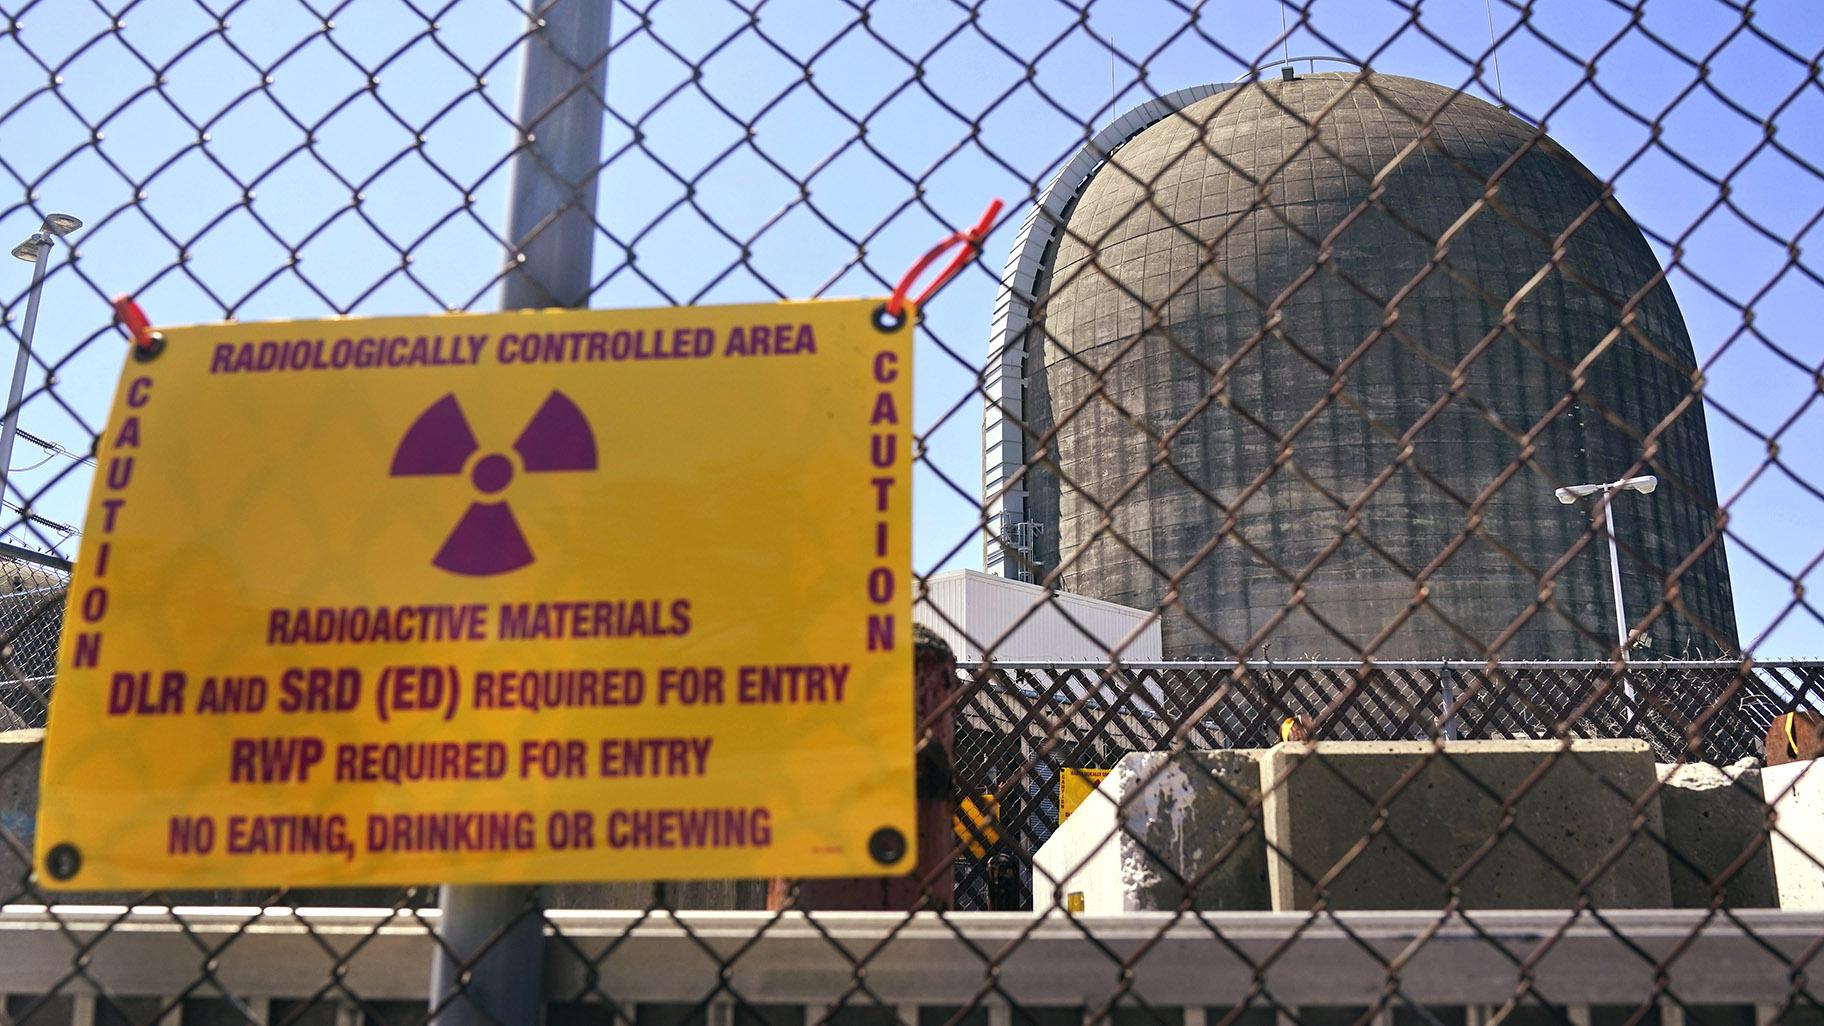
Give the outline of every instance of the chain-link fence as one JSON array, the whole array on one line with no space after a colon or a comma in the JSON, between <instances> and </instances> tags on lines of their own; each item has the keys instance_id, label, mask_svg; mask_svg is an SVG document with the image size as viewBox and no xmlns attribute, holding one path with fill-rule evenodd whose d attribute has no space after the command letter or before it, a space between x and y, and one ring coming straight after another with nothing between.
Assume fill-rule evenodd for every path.
<instances>
[{"instance_id":1,"label":"chain-link fence","mask_svg":"<svg viewBox=\"0 0 1824 1026\"><path fill-rule=\"evenodd\" d=\"M55 676L58 644L68 578L68 565L59 559L17 549L6 561L4 611L0 613L0 657L5 660L6 673L0 686L0 729L10 730L43 727L48 713L49 695Z\"/></svg>"},{"instance_id":2,"label":"chain-link fence","mask_svg":"<svg viewBox=\"0 0 1824 1026\"><path fill-rule=\"evenodd\" d=\"M1824 885L1819 646L1824 364L1814 331L1824 289L1810 249L1824 206L1824 32L1808 7L1718 0L981 2L350 0L0 0L0 222L35 268L0 290L20 365L0 448L8 537L0 652L0 1023L521 1022L1164 1026L1820 1023ZM580 884L442 896L434 889L51 895L31 873L40 758L70 566L124 340L108 299L129 292L159 324L553 306L629 307L886 294L929 244L972 222L993 195L1008 201L973 260L919 312L915 390L918 618L953 644L919 636L919 868L905 879Z\"/></svg>"},{"instance_id":3,"label":"chain-link fence","mask_svg":"<svg viewBox=\"0 0 1824 1026\"><path fill-rule=\"evenodd\" d=\"M1135 752L1268 748L1280 740L1287 719L1307 721L1312 736L1346 741L1531 740L1637 737L1647 741L1660 765L1756 763L1791 711L1819 705L1824 665L1808 662L1757 666L1745 673L1737 664L1662 662L1620 670L1608 665L1512 661L1493 668L1392 662L1371 666L1316 663L1246 667L1233 664L1014 666L977 670L956 729L958 775L964 795L980 794L996 813L990 822L965 818L962 834L972 857L959 861L958 907L989 908L987 847L1020 853L1023 864L1051 838L1073 805L1070 777L1090 787ZM1030 879L1002 899L1025 908Z\"/></svg>"}]
</instances>

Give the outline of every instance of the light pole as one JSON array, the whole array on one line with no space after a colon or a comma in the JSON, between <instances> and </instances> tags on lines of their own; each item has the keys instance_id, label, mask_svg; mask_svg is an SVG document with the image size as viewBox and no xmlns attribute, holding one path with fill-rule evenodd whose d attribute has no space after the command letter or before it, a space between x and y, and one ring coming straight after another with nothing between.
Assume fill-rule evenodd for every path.
<instances>
[{"instance_id":1,"label":"light pole","mask_svg":"<svg viewBox=\"0 0 1824 1026\"><path fill-rule=\"evenodd\" d=\"M1624 602L1614 519L1613 493L1632 490L1647 495L1655 490L1658 483L1656 476L1646 475L1599 484L1581 484L1558 488L1555 492L1558 501L1567 505L1574 504L1578 499L1594 495L1612 496L1603 508L1603 516L1599 522L1607 539L1618 644L1623 662L1627 660L1629 632ZM1635 697L1631 681L1624 676L1624 693L1631 706Z\"/></svg>"},{"instance_id":2,"label":"light pole","mask_svg":"<svg viewBox=\"0 0 1824 1026\"><path fill-rule=\"evenodd\" d=\"M52 213L45 217L39 229L11 250L14 257L34 264L34 273L3 423L0 427L0 501L4 501L6 482L16 434L22 396L49 255L57 238L65 236L81 227L82 223L78 218L65 214Z\"/></svg>"}]
</instances>

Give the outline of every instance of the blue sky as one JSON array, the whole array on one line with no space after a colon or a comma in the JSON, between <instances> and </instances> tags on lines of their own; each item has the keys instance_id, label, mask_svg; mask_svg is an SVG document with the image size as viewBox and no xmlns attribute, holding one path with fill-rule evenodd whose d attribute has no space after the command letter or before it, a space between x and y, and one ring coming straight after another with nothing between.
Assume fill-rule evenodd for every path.
<instances>
[{"instance_id":1,"label":"blue sky","mask_svg":"<svg viewBox=\"0 0 1824 1026\"><path fill-rule=\"evenodd\" d=\"M886 0L859 8L839 0L772 0L753 12L726 0L616 4L593 307L880 294L921 251L999 196L1010 206L986 254L928 310L916 376L916 423L928 447L915 496L915 560L920 571L979 565L980 371L999 264L1036 188L1089 132L1147 96L1235 76L1283 52L1371 58L1375 68L1495 94L1494 69L1466 64L1490 45L1489 15L1480 0L1401 4L1383 0L1213 0L1195 8L1151 0L1074 4L1043 0ZM90 223L54 260L36 345L45 366L34 367L22 427L74 450L87 450L125 356L104 299L131 290L158 323L495 308L523 10L507 0L454 3L146 0L138 3L0 0L16 30L0 39L0 237L24 237L47 210L71 211ZM1730 560L1743 639L1763 658L1824 656L1824 620L1792 603L1794 577L1817 585L1824 505L1824 411L1819 410L1821 284L1807 255L1824 200L1824 92L1804 66L1824 48L1824 26L1806 0L1760 4L1746 33L1741 10L1718 0L1647 0L1640 13L1607 0L1539 0L1516 31L1517 5L1493 0L1503 97L1605 178L1665 258L1680 249L1673 285L1706 370L1717 485L1731 512ZM80 521L90 469L59 456L11 476L8 497L55 521ZM19 330L30 268L15 263L0 287L9 329ZM49 548L58 531L15 527L13 540ZM22 439L12 463L23 468L47 454Z\"/></svg>"}]
</instances>

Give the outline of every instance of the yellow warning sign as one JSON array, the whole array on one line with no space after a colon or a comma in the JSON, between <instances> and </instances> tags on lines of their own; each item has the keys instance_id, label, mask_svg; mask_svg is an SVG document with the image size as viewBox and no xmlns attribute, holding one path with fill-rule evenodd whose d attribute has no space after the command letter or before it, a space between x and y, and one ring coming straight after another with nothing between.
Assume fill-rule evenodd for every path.
<instances>
[{"instance_id":1,"label":"yellow warning sign","mask_svg":"<svg viewBox=\"0 0 1824 1026\"><path fill-rule=\"evenodd\" d=\"M910 329L877 329L871 300L711 308L516 313L214 325L169 330L160 356L127 362L105 436L69 602L44 766L37 858L45 886L88 889L896 874L914 865L913 702L910 632Z\"/></svg>"},{"instance_id":2,"label":"yellow warning sign","mask_svg":"<svg viewBox=\"0 0 1824 1026\"><path fill-rule=\"evenodd\" d=\"M1059 782L1059 821L1061 825L1097 789L1100 783L1110 773L1109 769L1089 769L1064 767L1061 771Z\"/></svg>"},{"instance_id":3,"label":"yellow warning sign","mask_svg":"<svg viewBox=\"0 0 1824 1026\"><path fill-rule=\"evenodd\" d=\"M976 797L964 797L957 812L953 816L953 831L957 839L972 856L978 859L986 858L989 846L998 845L1002 837L997 825L1001 811L998 799L993 793L985 792Z\"/></svg>"}]
</instances>

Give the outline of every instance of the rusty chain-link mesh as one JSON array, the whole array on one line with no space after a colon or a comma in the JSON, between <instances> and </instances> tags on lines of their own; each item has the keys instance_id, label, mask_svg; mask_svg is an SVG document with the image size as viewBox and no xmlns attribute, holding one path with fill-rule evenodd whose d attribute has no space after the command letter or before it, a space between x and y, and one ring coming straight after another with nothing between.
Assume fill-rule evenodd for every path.
<instances>
[{"instance_id":1,"label":"rusty chain-link mesh","mask_svg":"<svg viewBox=\"0 0 1824 1026\"><path fill-rule=\"evenodd\" d=\"M609 45L578 68L556 4L500 0L0 0L0 226L24 238L56 211L86 222L51 248L5 485L8 572L0 632L0 1023L502 1021L481 967L529 924L545 931L541 998L547 1023L1154 1024L1820 1023L1824 808L1816 776L1824 619L1805 587L1824 555L1819 275L1808 246L1824 207L1824 39L1807 7L1706 0L1412 3L1383 0L1173 2L609 0ZM722 881L538 888L473 952L440 935L436 888L49 896L30 874L39 754L75 537L124 343L107 299L130 292L158 323L491 309L529 281L525 253L580 222L589 307L885 294L907 263L998 195L1009 202L978 258L921 313L916 386L919 619L921 849L916 873L897 881ZM580 105L602 118L589 185L513 234L507 215L514 169ZM520 92L528 55L570 63L576 84L534 103ZM32 273L22 263L0 294L11 341L23 341ZM999 614L944 597L948 586L999 589ZM460 963L450 990L430 993L433 956ZM1647 487L1553 492L1654 477Z\"/></svg>"}]
</instances>

